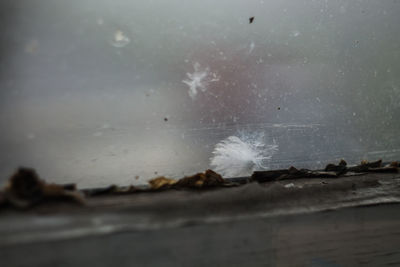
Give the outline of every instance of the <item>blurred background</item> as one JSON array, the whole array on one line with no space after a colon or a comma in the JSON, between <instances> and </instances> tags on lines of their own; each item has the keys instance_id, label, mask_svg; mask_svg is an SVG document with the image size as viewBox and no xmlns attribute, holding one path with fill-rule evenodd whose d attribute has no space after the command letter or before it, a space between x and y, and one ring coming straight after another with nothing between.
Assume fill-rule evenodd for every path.
<instances>
[{"instance_id":1,"label":"blurred background","mask_svg":"<svg viewBox=\"0 0 400 267\"><path fill-rule=\"evenodd\" d=\"M0 182L4 183L17 166L34 167L46 181L66 183L75 182L81 187L140 184L155 176L164 175L177 178L210 168L210 159L216 144L230 136L263 136L265 144L277 144L277 150L266 164L269 168L298 167L318 168L343 157L351 164L364 159L398 160L400 155L400 15L400 0L319 1L299 0L222 0L218 1L150 0L131 1L79 0L62 1L46 0L25 1L19 0L1 0L0 6ZM253 24L248 19L254 16Z\"/></svg>"}]
</instances>

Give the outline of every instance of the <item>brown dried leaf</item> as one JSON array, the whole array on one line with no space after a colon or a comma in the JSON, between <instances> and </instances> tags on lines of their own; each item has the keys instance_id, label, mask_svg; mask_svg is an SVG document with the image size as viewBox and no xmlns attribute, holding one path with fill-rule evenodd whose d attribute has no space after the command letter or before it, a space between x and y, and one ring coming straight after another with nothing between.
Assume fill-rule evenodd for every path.
<instances>
[{"instance_id":1,"label":"brown dried leaf","mask_svg":"<svg viewBox=\"0 0 400 267\"><path fill-rule=\"evenodd\" d=\"M167 178L163 176L161 176L156 178L155 178L149 181L149 183L151 187L151 189L157 190L161 189L165 189L169 188L178 182L176 180Z\"/></svg>"},{"instance_id":2,"label":"brown dried leaf","mask_svg":"<svg viewBox=\"0 0 400 267\"><path fill-rule=\"evenodd\" d=\"M382 160L380 159L374 162L369 162L366 160L362 160L361 162L361 166L363 166L369 168L380 168L382 165Z\"/></svg>"},{"instance_id":3,"label":"brown dried leaf","mask_svg":"<svg viewBox=\"0 0 400 267\"><path fill-rule=\"evenodd\" d=\"M213 171L208 169L203 173L198 173L192 176L181 178L176 185L177 187L196 188L204 188L209 187L222 186L225 182L221 175Z\"/></svg>"},{"instance_id":4,"label":"brown dried leaf","mask_svg":"<svg viewBox=\"0 0 400 267\"><path fill-rule=\"evenodd\" d=\"M393 167L398 168L399 166L399 165L398 161L393 161L395 162L391 162L390 167Z\"/></svg>"}]
</instances>

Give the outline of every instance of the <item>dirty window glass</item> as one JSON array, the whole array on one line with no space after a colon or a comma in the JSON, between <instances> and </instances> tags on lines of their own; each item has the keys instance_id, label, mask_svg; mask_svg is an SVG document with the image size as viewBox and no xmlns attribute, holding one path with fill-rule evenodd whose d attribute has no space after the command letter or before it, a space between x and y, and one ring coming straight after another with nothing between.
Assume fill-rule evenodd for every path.
<instances>
[{"instance_id":1,"label":"dirty window glass","mask_svg":"<svg viewBox=\"0 0 400 267\"><path fill-rule=\"evenodd\" d=\"M247 0L195 1L173 0L59 1L41 0L35 1L5 0L0 3L0 102L0 173L3 180L18 166L34 167L50 182L77 182L81 187L117 184L145 183L149 178L161 175L178 178L209 168L215 169L226 177L245 176L258 169L282 168L291 166L317 168L342 157L352 164L364 159L395 160L400 156L400 46L400 1L331 1Z\"/></svg>"}]
</instances>

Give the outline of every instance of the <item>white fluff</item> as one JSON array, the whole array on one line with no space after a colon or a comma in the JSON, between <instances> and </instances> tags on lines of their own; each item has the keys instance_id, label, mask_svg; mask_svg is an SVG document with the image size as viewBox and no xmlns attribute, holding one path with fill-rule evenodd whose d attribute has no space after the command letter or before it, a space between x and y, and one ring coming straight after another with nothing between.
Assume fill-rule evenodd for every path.
<instances>
[{"instance_id":1,"label":"white fluff","mask_svg":"<svg viewBox=\"0 0 400 267\"><path fill-rule=\"evenodd\" d=\"M201 92L205 92L208 88L208 86L210 83L219 81L219 76L215 73L211 73L208 67L202 69L199 63L197 62L196 62L193 67L194 67L194 72L192 73L186 73L188 80L183 80L182 82L189 86L189 90L188 92L190 97L194 100L196 97L198 93L198 88Z\"/></svg>"},{"instance_id":2,"label":"white fluff","mask_svg":"<svg viewBox=\"0 0 400 267\"><path fill-rule=\"evenodd\" d=\"M251 175L253 171L257 170L268 169L268 167L263 166L263 162L270 160L273 154L278 150L278 146L276 144L266 145L263 141L264 135L260 135L246 136L244 135L240 138L236 136L231 136L223 140L215 146L213 153L213 157L211 157L211 165L214 169L216 171L225 177L235 177Z\"/></svg>"}]
</instances>

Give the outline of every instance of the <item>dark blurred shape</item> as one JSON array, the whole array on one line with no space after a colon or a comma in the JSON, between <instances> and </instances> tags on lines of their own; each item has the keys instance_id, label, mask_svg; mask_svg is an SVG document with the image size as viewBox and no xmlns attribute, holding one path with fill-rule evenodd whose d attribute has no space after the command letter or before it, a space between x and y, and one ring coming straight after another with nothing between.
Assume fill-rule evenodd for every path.
<instances>
[{"instance_id":1,"label":"dark blurred shape","mask_svg":"<svg viewBox=\"0 0 400 267\"><path fill-rule=\"evenodd\" d=\"M42 189L44 182L40 180L35 170L26 168L19 168L16 173L11 176L10 181L9 187L7 191L14 197L18 199L30 201L32 203L39 201L43 194Z\"/></svg>"},{"instance_id":2,"label":"dark blurred shape","mask_svg":"<svg viewBox=\"0 0 400 267\"><path fill-rule=\"evenodd\" d=\"M250 17L249 20L249 24L253 23L253 22L255 18L254 16L252 17Z\"/></svg>"},{"instance_id":3,"label":"dark blurred shape","mask_svg":"<svg viewBox=\"0 0 400 267\"><path fill-rule=\"evenodd\" d=\"M110 186L103 188L94 188L82 190L86 196L94 196L105 195L114 193L117 189L117 186L115 185L110 185Z\"/></svg>"},{"instance_id":4,"label":"dark blurred shape","mask_svg":"<svg viewBox=\"0 0 400 267\"><path fill-rule=\"evenodd\" d=\"M54 184L47 184L45 181L41 180L34 169L21 167L13 174L9 180L9 184L7 185L2 193L2 202L0 198L0 202L11 204L13 207L22 209L31 207L45 201L57 200L70 201L83 204L84 200L81 194L76 190L76 186L73 184L62 185Z\"/></svg>"},{"instance_id":5,"label":"dark blurred shape","mask_svg":"<svg viewBox=\"0 0 400 267\"><path fill-rule=\"evenodd\" d=\"M347 162L343 160L341 160L338 165L333 164L329 164L325 167L325 171L329 171L337 173L338 175L343 174L346 172L347 172Z\"/></svg>"}]
</instances>

